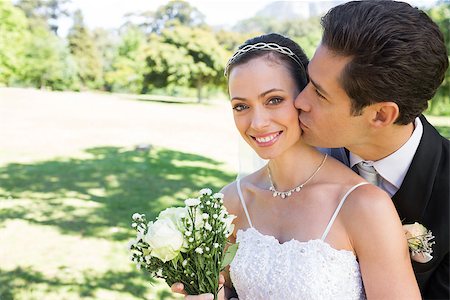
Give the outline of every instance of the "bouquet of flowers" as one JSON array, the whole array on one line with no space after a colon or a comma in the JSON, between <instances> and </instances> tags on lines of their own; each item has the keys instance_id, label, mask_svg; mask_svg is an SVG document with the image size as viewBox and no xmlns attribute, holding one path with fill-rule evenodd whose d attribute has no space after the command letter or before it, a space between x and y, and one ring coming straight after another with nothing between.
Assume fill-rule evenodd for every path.
<instances>
[{"instance_id":1,"label":"bouquet of flowers","mask_svg":"<svg viewBox=\"0 0 450 300\"><path fill-rule=\"evenodd\" d=\"M412 224L403 225L403 227L407 240L411 258L414 261L421 263L427 263L434 257L431 255L432 251L432 246L435 242L430 240L434 239L433 233L421 224L416 222Z\"/></svg>"},{"instance_id":2,"label":"bouquet of flowers","mask_svg":"<svg viewBox=\"0 0 450 300\"><path fill-rule=\"evenodd\" d=\"M185 199L185 207L176 207L168 208L161 212L155 222L147 222L144 214L135 213L132 217L133 221L132 225L137 231L137 238L129 242L129 248L132 253L132 260L138 268L147 271L151 277L164 279L169 286L176 282L183 282L185 291L189 294L194 295L205 293L213 293L217 300L219 274L232 260L237 249L237 244L229 245L227 239L233 231L234 227L232 223L235 216L228 214L223 204L223 194L219 193L213 194L210 189L202 189L198 198Z\"/></svg>"}]
</instances>

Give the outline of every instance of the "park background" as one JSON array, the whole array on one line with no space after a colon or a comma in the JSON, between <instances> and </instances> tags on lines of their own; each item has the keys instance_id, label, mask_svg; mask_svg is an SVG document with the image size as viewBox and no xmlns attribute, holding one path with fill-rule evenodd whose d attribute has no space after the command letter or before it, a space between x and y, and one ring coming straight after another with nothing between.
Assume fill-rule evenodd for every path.
<instances>
[{"instance_id":1,"label":"park background","mask_svg":"<svg viewBox=\"0 0 450 300\"><path fill-rule=\"evenodd\" d=\"M179 205L201 188L210 187L216 191L235 178L239 144L226 94L226 81L223 75L225 62L236 47L249 37L268 32L277 32L295 39L311 57L321 37L320 16L331 7L345 1L297 1L269 2L252 15L231 24L213 24L193 2L177 1L160 1L160 5L150 10L130 11L125 9L116 28L89 27L82 10L78 9L71 0L0 0L0 294L1 299L176 299L163 283L149 279L132 265L125 245L134 236L130 225L133 212L146 213L150 219L167 206ZM450 138L450 70L426 113L430 120L445 137ZM450 1L410 1L422 7L440 27L450 51ZM108 14L112 2L104 1L103 8L96 12L100 17ZM230 10L241 10L239 2L230 1Z\"/></svg>"}]
</instances>

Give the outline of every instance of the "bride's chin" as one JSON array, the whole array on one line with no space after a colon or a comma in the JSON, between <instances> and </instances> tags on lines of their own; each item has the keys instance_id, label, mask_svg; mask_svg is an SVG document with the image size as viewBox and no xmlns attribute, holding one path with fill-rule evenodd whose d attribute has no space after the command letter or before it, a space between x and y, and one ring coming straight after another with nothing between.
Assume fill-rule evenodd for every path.
<instances>
[{"instance_id":1,"label":"bride's chin","mask_svg":"<svg viewBox=\"0 0 450 300\"><path fill-rule=\"evenodd\" d=\"M264 160L268 160L273 158L273 156L267 153L264 153L264 151L258 151L255 149L253 149L258 157Z\"/></svg>"}]
</instances>

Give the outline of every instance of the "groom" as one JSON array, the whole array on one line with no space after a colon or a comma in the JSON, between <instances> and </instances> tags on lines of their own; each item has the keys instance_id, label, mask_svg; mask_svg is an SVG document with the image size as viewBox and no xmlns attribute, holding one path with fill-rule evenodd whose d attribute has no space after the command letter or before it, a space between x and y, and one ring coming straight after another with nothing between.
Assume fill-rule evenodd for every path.
<instances>
[{"instance_id":1,"label":"groom","mask_svg":"<svg viewBox=\"0 0 450 300\"><path fill-rule=\"evenodd\" d=\"M449 204L450 160L449 141L442 137L428 122L422 113L442 82L448 65L448 58L442 34L437 27L425 13L403 2L366 0L351 2L333 8L324 17L322 23L324 30L322 41L308 67L310 82L296 99L303 139L311 145L329 148L324 150L354 169L362 176L385 190L391 197L404 224L420 223L432 231L435 236L431 261L424 263L413 262L415 273L424 299L449 299ZM204 296L187 296L186 299L209 299ZM173 291L182 292L179 288L173 287Z\"/></svg>"},{"instance_id":2,"label":"groom","mask_svg":"<svg viewBox=\"0 0 450 300\"><path fill-rule=\"evenodd\" d=\"M435 23L423 12L405 3L390 1L356 1L340 5L330 10L322 20L323 32L322 41L308 67L310 82L296 99L303 139L309 144L320 147L352 168L369 181L384 189L391 197L404 224L419 223L430 229L435 237L432 258L428 263L412 262L423 299L449 299L449 171L449 141L441 136L422 114L441 83L448 65L448 58L442 34Z\"/></svg>"}]
</instances>

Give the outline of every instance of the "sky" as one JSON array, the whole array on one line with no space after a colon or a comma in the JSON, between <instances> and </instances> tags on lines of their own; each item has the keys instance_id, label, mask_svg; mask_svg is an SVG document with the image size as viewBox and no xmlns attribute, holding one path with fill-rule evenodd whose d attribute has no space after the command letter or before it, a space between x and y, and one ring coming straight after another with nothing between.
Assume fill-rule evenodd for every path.
<instances>
[{"instance_id":1,"label":"sky","mask_svg":"<svg viewBox=\"0 0 450 300\"><path fill-rule=\"evenodd\" d=\"M167 4L169 0L76 0L72 0L74 8L79 8L82 10L86 23L91 29L96 27L111 28L118 28L123 22L122 16L129 12L154 11L160 6ZM205 15L207 24L214 26L217 25L234 25L240 20L252 17L259 11L274 0L243 0L239 1L231 0L188 0L189 3L199 9ZM436 0L405 0L413 5L422 6L431 6ZM306 2L315 0L295 0Z\"/></svg>"},{"instance_id":2,"label":"sky","mask_svg":"<svg viewBox=\"0 0 450 300\"><path fill-rule=\"evenodd\" d=\"M97 27L116 28L122 24L122 16L128 12L155 11L159 7L168 3L170 1L164 0L72 0L74 6L80 8L84 15L87 25L92 28ZM202 12L206 18L206 22L210 25L233 25L239 20L245 19L253 16L258 11L269 3L273 2L273 0L228 1L196 0L187 1Z\"/></svg>"}]
</instances>

